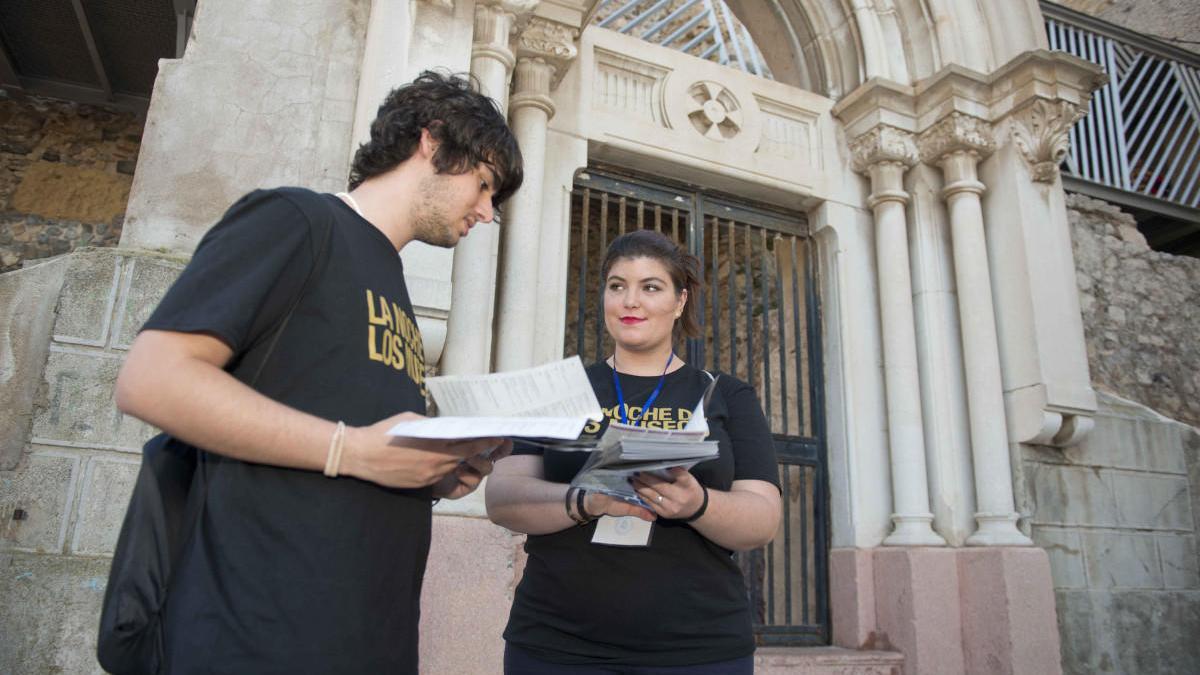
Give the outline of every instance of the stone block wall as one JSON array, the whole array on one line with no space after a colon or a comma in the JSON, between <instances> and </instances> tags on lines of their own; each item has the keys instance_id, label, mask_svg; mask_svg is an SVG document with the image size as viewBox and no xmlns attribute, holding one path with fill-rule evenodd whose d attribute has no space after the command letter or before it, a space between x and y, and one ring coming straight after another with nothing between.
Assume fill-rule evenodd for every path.
<instances>
[{"instance_id":1,"label":"stone block wall","mask_svg":"<svg viewBox=\"0 0 1200 675\"><path fill-rule=\"evenodd\" d=\"M1162 416L1145 407L1100 391L1096 427L1080 446L1064 449L1022 446L1032 538L1049 554L1056 596L1064 673L1118 673L1146 675L1200 671L1200 577L1197 535L1200 524L1200 431Z\"/></svg>"},{"instance_id":2,"label":"stone block wall","mask_svg":"<svg viewBox=\"0 0 1200 675\"><path fill-rule=\"evenodd\" d=\"M1200 426L1200 325L1200 259L1151 251L1133 218L1113 205L1081 195L1068 195L1068 209L1091 376L1095 386L1146 405L1158 412L1195 426Z\"/></svg>"},{"instance_id":3,"label":"stone block wall","mask_svg":"<svg viewBox=\"0 0 1200 675\"><path fill-rule=\"evenodd\" d=\"M12 270L29 261L66 253L84 246L115 246L119 240L142 133L143 120L133 113L37 97L10 98L0 93L0 208L0 272Z\"/></svg>"},{"instance_id":4,"label":"stone block wall","mask_svg":"<svg viewBox=\"0 0 1200 675\"><path fill-rule=\"evenodd\" d=\"M1054 576L1064 669L1068 673L1200 673L1200 550L1200 350L1200 259L1152 251L1131 217L1112 204L1070 193L1067 201L1090 373L1101 400L1095 428L1082 445L1062 450L1024 446L1025 487L1033 540L1048 551Z\"/></svg>"},{"instance_id":5,"label":"stone block wall","mask_svg":"<svg viewBox=\"0 0 1200 675\"><path fill-rule=\"evenodd\" d=\"M155 430L117 411L112 393L118 368L136 332L184 265L182 260L114 249L88 249L40 265L0 276L9 293L0 293L0 299L36 297L37 302L0 302L0 326L10 344L15 334L30 344L42 340L42 349L13 350L14 367L4 372L6 388L29 392L27 405L0 409L0 426L19 431L20 442L6 445L0 473L0 599L0 672L16 674L54 672L84 673L101 672L94 658L96 627L111 556L140 461L140 446ZM26 321L12 319L31 305L43 308L49 335L29 335Z\"/></svg>"}]
</instances>

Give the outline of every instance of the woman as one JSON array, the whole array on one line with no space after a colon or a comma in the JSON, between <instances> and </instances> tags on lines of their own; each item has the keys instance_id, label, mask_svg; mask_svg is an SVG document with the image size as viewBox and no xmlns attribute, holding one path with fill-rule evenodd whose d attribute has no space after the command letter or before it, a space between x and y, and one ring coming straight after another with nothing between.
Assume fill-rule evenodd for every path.
<instances>
[{"instance_id":1,"label":"woman","mask_svg":"<svg viewBox=\"0 0 1200 675\"><path fill-rule=\"evenodd\" d=\"M515 596L506 632L505 672L509 675L541 673L752 673L754 644L744 581L731 552L757 549L771 540L779 523L781 504L772 438L752 387L723 374L705 411L712 439L719 441L720 456L689 469L671 468L669 480L649 475L637 476L632 483L650 509L639 507L603 494L568 488L589 454L524 447L496 464L485 495L490 519L511 530L527 533L528 563ZM663 235L642 229L614 239L602 266L604 323L616 346L611 358L588 367L588 376L608 419L586 431L600 433L609 418L653 427L682 428L713 376L684 363L673 351L674 336L699 334L697 313L691 301L699 290L698 261Z\"/></svg>"}]
</instances>

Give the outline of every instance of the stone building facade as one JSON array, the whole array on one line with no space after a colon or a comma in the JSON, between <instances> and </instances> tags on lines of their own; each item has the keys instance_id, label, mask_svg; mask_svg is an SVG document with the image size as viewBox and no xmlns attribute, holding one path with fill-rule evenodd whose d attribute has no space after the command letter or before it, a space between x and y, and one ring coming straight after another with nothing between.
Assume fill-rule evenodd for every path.
<instances>
[{"instance_id":1,"label":"stone building facade","mask_svg":"<svg viewBox=\"0 0 1200 675\"><path fill-rule=\"evenodd\" d=\"M322 0L306 3L201 0L186 57L161 63L117 248L79 251L0 274L0 332L7 346L0 391L0 672L93 672L94 626L108 561L148 427L115 412L111 383L135 332L217 215L249 188L284 184L340 190L351 154L385 91L430 66L470 72L506 110L527 159L527 181L506 211L504 228L481 223L454 252L411 245L403 256L430 363L447 374L512 369L559 357L564 342L571 191L578 171L599 161L738 194L806 216L820 281L830 541L830 647L760 649L758 672L951 673L1180 673L1200 664L1191 636L1200 630L1196 433L1150 409L1193 423L1195 382L1182 372L1195 362L1194 315L1170 310L1194 296L1195 267L1140 249L1127 221L1107 207L1064 194L1058 172L1067 133L1103 77L1092 64L1048 50L1037 2L940 2L933 17L918 0L851 4L811 0L730 2L757 41L778 81L766 81L586 24L593 3L570 0ZM487 522L479 496L437 506L422 623L423 672L499 672L502 627L523 562L520 538ZM700 89L711 94L708 121L738 117L737 129L722 140L704 136L687 98ZM1155 292L1155 275L1169 277L1173 296Z\"/></svg>"},{"instance_id":2,"label":"stone building facade","mask_svg":"<svg viewBox=\"0 0 1200 675\"><path fill-rule=\"evenodd\" d=\"M113 111L101 107L28 96L18 98L0 97L0 185L0 272L12 271L27 261L59 255L86 246L115 246L119 240L144 123L135 113Z\"/></svg>"}]
</instances>

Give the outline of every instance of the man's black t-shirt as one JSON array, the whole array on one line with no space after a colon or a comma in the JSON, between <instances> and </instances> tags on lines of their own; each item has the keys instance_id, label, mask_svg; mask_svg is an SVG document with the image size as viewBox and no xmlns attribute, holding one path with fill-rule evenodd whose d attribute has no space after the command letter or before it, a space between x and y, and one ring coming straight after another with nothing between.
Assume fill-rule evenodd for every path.
<instances>
[{"instance_id":1,"label":"man's black t-shirt","mask_svg":"<svg viewBox=\"0 0 1200 675\"><path fill-rule=\"evenodd\" d=\"M243 462L208 453L201 465L208 492L203 514L171 582L166 617L166 671L172 673L416 673L420 585L430 542L431 491L390 489L355 479ZM215 334L239 355L273 333L313 267L322 236L333 227L326 254L255 386L264 395L302 411L358 427L404 411L425 412L423 350L397 252L387 238L337 198L294 188L253 192L234 205L203 239L191 261L143 329Z\"/></svg>"},{"instance_id":2,"label":"man's black t-shirt","mask_svg":"<svg viewBox=\"0 0 1200 675\"><path fill-rule=\"evenodd\" d=\"M660 519L654 525L650 546L630 548L591 544L595 524L528 538L525 547L529 557L503 637L545 660L563 664L619 664L653 666L678 666L717 662L745 656L754 651L750 611L743 578L731 552L705 538L686 523ZM772 437L753 388L729 375L719 375L718 389L706 411L711 438L719 442L720 456L690 469L698 481L710 488L727 491L735 480L761 480L779 486ZM710 381L707 374L688 365L668 374L654 406L640 418L649 427L682 428ZM588 426L587 433L601 433L610 419L620 419L611 368L602 362L587 367L588 376L605 413L605 421ZM517 453L543 454L545 480L569 483L585 462L589 454L523 447ZM637 417L659 378L620 375L630 417Z\"/></svg>"}]
</instances>

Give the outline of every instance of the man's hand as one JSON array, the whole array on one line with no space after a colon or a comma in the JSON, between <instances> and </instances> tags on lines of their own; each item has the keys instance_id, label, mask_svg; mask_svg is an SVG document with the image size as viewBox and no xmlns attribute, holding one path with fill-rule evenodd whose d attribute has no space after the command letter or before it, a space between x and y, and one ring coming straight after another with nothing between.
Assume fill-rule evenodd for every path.
<instances>
[{"instance_id":1,"label":"man's hand","mask_svg":"<svg viewBox=\"0 0 1200 675\"><path fill-rule=\"evenodd\" d=\"M486 474L491 472L492 460L479 456L494 452L506 455L511 449L511 442L500 438L489 438L454 440L435 440L392 437L386 432L398 422L421 419L421 415L405 412L367 427L347 428L340 473L390 487L417 488L437 484L444 479L453 479L456 485L440 496L455 498L465 495L474 489ZM460 465L469 469L458 470Z\"/></svg>"},{"instance_id":2,"label":"man's hand","mask_svg":"<svg viewBox=\"0 0 1200 675\"><path fill-rule=\"evenodd\" d=\"M443 478L434 485L433 494L434 498L458 499L469 494L478 488L484 478L492 472L494 461L508 455L512 446L511 441L505 440L503 444L489 455L469 458L457 466L454 471Z\"/></svg>"},{"instance_id":3,"label":"man's hand","mask_svg":"<svg viewBox=\"0 0 1200 675\"><path fill-rule=\"evenodd\" d=\"M509 455L512 449L512 442L505 438L502 443L487 455L469 458L457 466L454 471L434 485L433 494L434 498L458 499L469 494L478 488L484 478L491 473L495 462Z\"/></svg>"}]
</instances>

